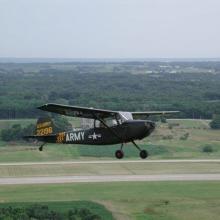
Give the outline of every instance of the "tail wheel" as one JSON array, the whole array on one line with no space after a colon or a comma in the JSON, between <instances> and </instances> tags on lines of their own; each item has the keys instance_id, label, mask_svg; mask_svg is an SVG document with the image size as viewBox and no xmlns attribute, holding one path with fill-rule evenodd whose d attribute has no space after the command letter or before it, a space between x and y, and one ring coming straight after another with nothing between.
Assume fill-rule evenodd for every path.
<instances>
[{"instance_id":1,"label":"tail wheel","mask_svg":"<svg viewBox=\"0 0 220 220\"><path fill-rule=\"evenodd\" d=\"M39 151L43 151L43 148L46 143L44 143L42 144L41 145L39 148Z\"/></svg>"},{"instance_id":2,"label":"tail wheel","mask_svg":"<svg viewBox=\"0 0 220 220\"><path fill-rule=\"evenodd\" d=\"M124 156L124 154L122 150L117 150L115 153L115 157L118 159L122 159Z\"/></svg>"},{"instance_id":3,"label":"tail wheel","mask_svg":"<svg viewBox=\"0 0 220 220\"><path fill-rule=\"evenodd\" d=\"M148 156L148 152L145 150L141 150L140 152L140 156L142 159L146 159Z\"/></svg>"}]
</instances>

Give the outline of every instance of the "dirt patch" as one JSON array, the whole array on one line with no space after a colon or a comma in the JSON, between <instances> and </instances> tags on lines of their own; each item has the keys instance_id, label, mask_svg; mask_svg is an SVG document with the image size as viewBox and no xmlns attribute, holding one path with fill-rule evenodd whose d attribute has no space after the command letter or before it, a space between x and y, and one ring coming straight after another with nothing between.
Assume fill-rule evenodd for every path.
<instances>
[{"instance_id":1,"label":"dirt patch","mask_svg":"<svg viewBox=\"0 0 220 220\"><path fill-rule=\"evenodd\" d=\"M144 213L152 215L153 214L157 214L157 213L153 208L147 207L144 209Z\"/></svg>"},{"instance_id":2,"label":"dirt patch","mask_svg":"<svg viewBox=\"0 0 220 220\"><path fill-rule=\"evenodd\" d=\"M110 201L96 201L98 200L94 201L94 202L99 203L105 206L108 210L112 212L112 214L115 220L130 220L131 218L125 213L121 212L120 208L116 206Z\"/></svg>"}]
</instances>

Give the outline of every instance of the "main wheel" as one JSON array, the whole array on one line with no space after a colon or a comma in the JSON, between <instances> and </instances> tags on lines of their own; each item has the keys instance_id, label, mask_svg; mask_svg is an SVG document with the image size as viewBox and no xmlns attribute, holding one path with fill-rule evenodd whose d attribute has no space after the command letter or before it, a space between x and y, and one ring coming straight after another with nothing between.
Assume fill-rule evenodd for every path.
<instances>
[{"instance_id":1,"label":"main wheel","mask_svg":"<svg viewBox=\"0 0 220 220\"><path fill-rule=\"evenodd\" d=\"M115 153L115 157L118 159L122 159L124 156L124 154L122 150L117 150Z\"/></svg>"},{"instance_id":2,"label":"main wheel","mask_svg":"<svg viewBox=\"0 0 220 220\"><path fill-rule=\"evenodd\" d=\"M148 156L148 152L145 150L141 150L140 152L140 156L142 159L146 159Z\"/></svg>"}]
</instances>

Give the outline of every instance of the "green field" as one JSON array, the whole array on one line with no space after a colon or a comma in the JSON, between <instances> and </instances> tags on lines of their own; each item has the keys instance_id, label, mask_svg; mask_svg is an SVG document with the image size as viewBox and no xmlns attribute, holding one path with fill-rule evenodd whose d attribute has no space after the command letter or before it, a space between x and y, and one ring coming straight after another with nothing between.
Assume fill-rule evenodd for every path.
<instances>
[{"instance_id":1,"label":"green field","mask_svg":"<svg viewBox=\"0 0 220 220\"><path fill-rule=\"evenodd\" d=\"M151 159L168 158L220 158L220 131L209 129L209 120L191 120L193 119L186 120L182 119L176 120L168 120L168 123L158 123L155 132L150 136L141 141L136 142L143 148L149 151ZM0 162L25 161L40 161L63 160L94 158L98 157L101 158L105 157L106 158L114 157L114 153L119 147L119 145L111 146L91 146L69 145L64 145L50 144L46 145L43 152L39 152L37 149L39 145L35 144L30 144L23 142L11 142L7 143L0 140ZM7 128L16 123L20 123L24 126L28 124L37 121L32 119L22 120L0 120L0 129ZM132 144L127 144L124 149L125 153L125 158L138 158L138 151L134 148ZM213 152L207 153L203 153L203 148L208 145L213 149ZM77 127L80 125L79 120L70 119L72 124ZM187 139L182 139L186 134L188 135Z\"/></svg>"},{"instance_id":2,"label":"green field","mask_svg":"<svg viewBox=\"0 0 220 220\"><path fill-rule=\"evenodd\" d=\"M0 208L11 205L16 206L28 205L32 203L48 204L49 207L65 210L71 206L75 207L77 203L83 205L84 201L95 202L90 205L101 212L105 220L107 215L111 216L107 210L110 211L115 219L124 220L130 219L145 220L172 220L176 219L185 220L194 220L219 219L220 213L220 181L208 181L174 182L128 182L106 183L85 183L63 184L23 185L1 185L0 190ZM158 123L157 129L150 137L138 142L140 146L146 149L150 152L150 159L189 159L204 158L209 159L216 158L220 158L220 131L209 129L209 121L205 120L182 120L168 120L168 123ZM10 165L0 166L0 177L56 176L69 175L103 175L148 174L219 173L219 162L201 163L186 163L142 163L90 164L38 165ZM17 143L7 143L0 140L0 163L15 162L53 161L80 160L101 160L114 158L114 151L120 146L100 146L60 145L52 144L46 145L43 152L38 151L37 145L31 145L23 142ZM14 120L10 121L4 120L0 120L0 129L7 128L16 123L20 123L24 126L35 121L31 119L29 120ZM135 159L139 160L138 153L132 145L128 144L125 148L125 159ZM211 146L214 151L210 153L205 153L201 150L207 145ZM70 120L75 126L79 126L79 121ZM187 133L189 134L186 140L181 139Z\"/></svg>"},{"instance_id":3,"label":"green field","mask_svg":"<svg viewBox=\"0 0 220 220\"><path fill-rule=\"evenodd\" d=\"M1 186L0 191L0 199L1 203L28 202L63 201L70 201L85 200L94 201L103 205L112 212L114 217L117 219L134 219L143 220L141 219L160 220L176 219L185 220L198 220L196 219L205 220L210 219L215 220L219 219L220 211L220 189L219 191L220 183L218 182L148 182L128 183L125 182L121 183L89 183L73 184L31 185Z\"/></svg>"}]
</instances>

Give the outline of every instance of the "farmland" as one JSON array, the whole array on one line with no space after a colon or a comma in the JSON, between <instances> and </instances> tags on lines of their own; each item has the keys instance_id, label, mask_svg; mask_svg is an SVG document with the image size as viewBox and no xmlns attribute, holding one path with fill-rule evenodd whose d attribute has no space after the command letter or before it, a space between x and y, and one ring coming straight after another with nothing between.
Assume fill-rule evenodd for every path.
<instances>
[{"instance_id":1,"label":"farmland","mask_svg":"<svg viewBox=\"0 0 220 220\"><path fill-rule=\"evenodd\" d=\"M143 182L131 183L97 183L63 184L37 185L0 186L0 200L5 203L26 202L39 202L37 203L54 201L59 202L65 201L63 206L65 206L66 201L79 201L87 200L96 202L105 205L106 208L111 211L116 219L145 219L158 220L177 219L183 220L188 219L192 220L199 219L204 220L211 219L215 220L219 219L220 209L219 211L220 199L219 182L153 182L147 183Z\"/></svg>"},{"instance_id":2,"label":"farmland","mask_svg":"<svg viewBox=\"0 0 220 220\"><path fill-rule=\"evenodd\" d=\"M0 208L9 206L18 207L26 207L32 204L44 204L56 210L57 207L64 212L70 206L77 207L76 203L83 205L85 201L89 201L91 206L100 211L100 215L105 219L112 214L113 218L121 220L126 219L136 219L140 220L145 219L155 220L178 219L184 220L187 219L219 219L219 213L220 199L219 188L220 184L219 181L192 181L186 182L174 181L168 182L128 182L106 183L83 183L61 184L23 185L1 185L0 192ZM97 146L46 145L43 152L38 151L37 144L31 144L23 142L6 142L0 141L0 162L5 165L0 166L0 178L28 177L65 176L70 175L74 176L89 175L125 175L178 174L207 174L219 174L219 162L181 162L177 163L173 162L163 163L139 163L138 152L130 145L126 146L125 150L126 156L123 163L105 163L106 160L117 162L114 158L114 152L118 146L107 146L105 147ZM209 124L210 120L176 119L171 119L164 123L158 122L156 131L153 135L139 142L139 145L149 150L151 155L149 161L154 161L158 159L212 159L219 158L220 150L220 140L219 131L210 129ZM23 126L27 126L30 123L35 123L35 119L21 120L0 120L0 129L8 128L14 124L19 123ZM63 162L80 161L103 161L103 163L74 164L45 164L49 161L59 161ZM203 147L207 145L212 146L212 152L203 152ZM69 121L78 128L79 122L72 119ZM42 164L21 164L24 162L42 162ZM188 133L187 138L182 138L186 133ZM11 163L20 162L20 165ZM133 159L133 163L128 162Z\"/></svg>"}]
</instances>

